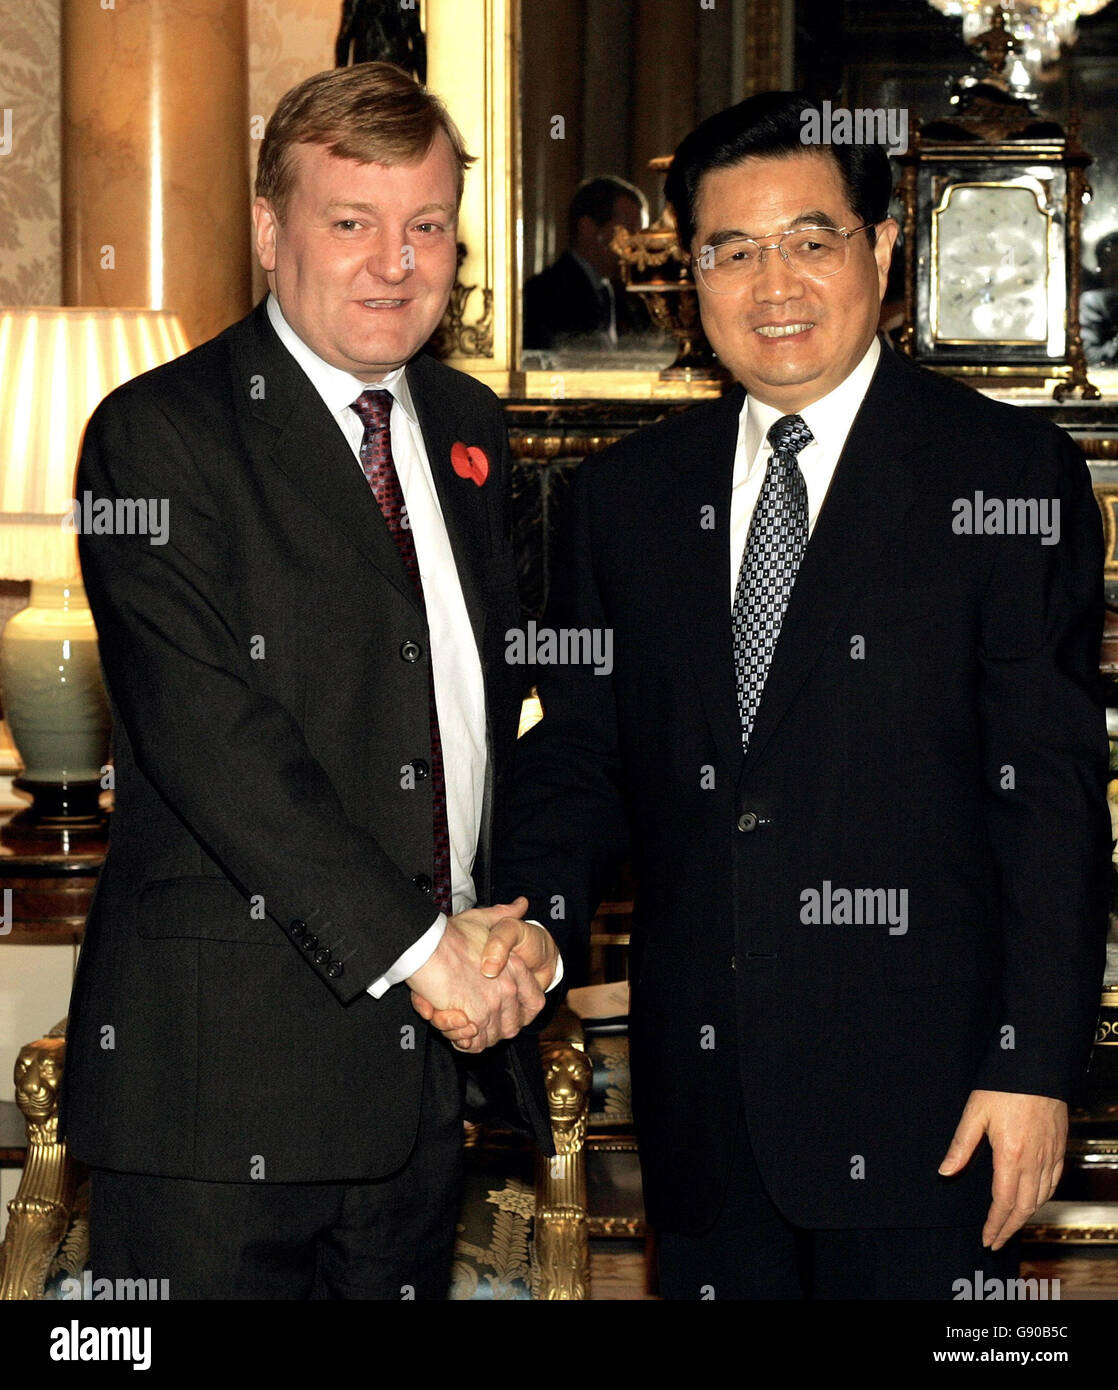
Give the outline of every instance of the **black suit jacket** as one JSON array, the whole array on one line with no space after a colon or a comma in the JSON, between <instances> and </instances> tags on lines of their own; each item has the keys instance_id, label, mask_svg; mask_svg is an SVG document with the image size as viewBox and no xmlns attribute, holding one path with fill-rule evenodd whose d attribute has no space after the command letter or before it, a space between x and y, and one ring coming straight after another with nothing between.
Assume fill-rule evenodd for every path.
<instances>
[{"instance_id":1,"label":"black suit jacket","mask_svg":"<svg viewBox=\"0 0 1118 1390\"><path fill-rule=\"evenodd\" d=\"M905 362L887 348L850 432L791 597L747 753L743 758L731 642L729 524L732 469L742 390L637 433L584 465L577 476L572 578L552 621L613 630L614 668L609 679L582 667L540 669L544 720L520 742L508 831L498 862L498 894L526 891L560 937L570 976L608 864L630 845L637 880L631 964L633 1097L650 1217L664 1227L697 1231L714 1220L723 1196L740 1095L763 1180L782 1212L805 1227L944 1225L980 1220L991 1195L988 1147L953 1181L935 1174L972 1087L1068 1097L1085 1064L1098 1007L1106 924L1104 887L1111 840L1105 798L1107 747L1097 670L1102 604L1101 524L1082 456L1064 432ZM956 534L954 502L979 490L987 497L1060 499L1060 544L1045 547L1036 536ZM907 891L907 927L810 923L805 892L830 888Z\"/></svg>"},{"instance_id":2,"label":"black suit jacket","mask_svg":"<svg viewBox=\"0 0 1118 1390\"><path fill-rule=\"evenodd\" d=\"M90 419L78 472L78 496L168 498L169 542L157 547L142 536L81 536L80 552L115 717L116 803L109 851L91 910L70 1012L63 1124L74 1153L87 1163L130 1171L230 1181L364 1180L388 1173L405 1162L415 1136L428 1036L402 985L377 1002L365 991L435 919L430 889L433 855L431 783L404 775L414 760L430 761L428 627L416 593L353 453L312 385L275 335L263 305L206 345L114 392ZM488 900L490 814L514 746L521 690L517 671L503 660L504 630L518 620L517 577L508 535L508 449L499 405L488 388L422 355L407 370L485 676L489 750L486 806L475 871L480 902ZM490 1069L511 1068L522 1109L545 1146L551 1139L534 1039L487 1057ZM454 441L483 447L492 464L484 486L455 475L449 459Z\"/></svg>"},{"instance_id":3,"label":"black suit jacket","mask_svg":"<svg viewBox=\"0 0 1118 1390\"><path fill-rule=\"evenodd\" d=\"M529 279L525 284L523 341L525 349L547 349L562 346L565 341L590 338L603 333L608 327L608 315L604 315L598 294L583 268L568 249L554 263ZM614 311L619 337L650 331L651 325L643 305L633 303L633 298L619 282L614 282Z\"/></svg>"}]
</instances>

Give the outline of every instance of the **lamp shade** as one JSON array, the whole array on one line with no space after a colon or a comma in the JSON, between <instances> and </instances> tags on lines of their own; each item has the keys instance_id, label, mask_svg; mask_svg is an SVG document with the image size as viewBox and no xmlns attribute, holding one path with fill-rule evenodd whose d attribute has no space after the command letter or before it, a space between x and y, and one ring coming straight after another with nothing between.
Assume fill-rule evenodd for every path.
<instances>
[{"instance_id":1,"label":"lamp shade","mask_svg":"<svg viewBox=\"0 0 1118 1390\"><path fill-rule=\"evenodd\" d=\"M0 578L17 580L63 578L77 574L75 535L62 529L63 518L70 515L79 445L87 420L103 397L122 383L185 352L189 345L178 316L168 310L22 307L0 309Z\"/></svg>"}]
</instances>

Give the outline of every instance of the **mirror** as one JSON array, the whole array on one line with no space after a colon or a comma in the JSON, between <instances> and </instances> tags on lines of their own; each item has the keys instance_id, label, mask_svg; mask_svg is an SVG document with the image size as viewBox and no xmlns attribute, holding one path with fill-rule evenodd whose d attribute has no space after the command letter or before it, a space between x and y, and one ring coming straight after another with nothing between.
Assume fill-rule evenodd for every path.
<instances>
[{"instance_id":1,"label":"mirror","mask_svg":"<svg viewBox=\"0 0 1118 1390\"><path fill-rule=\"evenodd\" d=\"M625 293L609 243L616 224L633 230L656 219L662 210L662 174L649 173L649 161L671 151L700 120L745 96L748 0L720 0L708 6L689 0L532 0L521 7L520 91L523 240L519 279L522 296L522 369L658 370L673 362L677 343L654 329L640 297Z\"/></svg>"}]
</instances>

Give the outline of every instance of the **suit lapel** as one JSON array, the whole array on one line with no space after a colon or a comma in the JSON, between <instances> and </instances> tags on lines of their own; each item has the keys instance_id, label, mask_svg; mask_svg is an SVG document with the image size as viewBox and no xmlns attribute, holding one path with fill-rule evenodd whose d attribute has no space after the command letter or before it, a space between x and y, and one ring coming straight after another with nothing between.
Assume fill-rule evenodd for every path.
<instances>
[{"instance_id":1,"label":"suit lapel","mask_svg":"<svg viewBox=\"0 0 1118 1390\"><path fill-rule=\"evenodd\" d=\"M832 631L873 570L874 562L901 525L917 489L911 463L903 457L920 447L920 401L911 388L911 376L889 348L883 347L879 365L845 443L814 531L807 546L782 625L742 769L742 777L747 777L827 642Z\"/></svg>"},{"instance_id":2,"label":"suit lapel","mask_svg":"<svg viewBox=\"0 0 1118 1390\"><path fill-rule=\"evenodd\" d=\"M270 459L309 500L330 519L335 532L347 541L418 609L421 605L398 549L347 442L313 386L276 336L262 301L246 324L247 332L234 341L236 381L262 385L259 395L249 391L250 446L258 456ZM481 578L494 550L490 524L491 489L503 483L496 469L489 484L480 487L455 475L449 459L453 442L474 443L475 423L471 410L462 407L452 371L421 355L408 365L408 381L479 651L483 651L486 606Z\"/></svg>"},{"instance_id":3,"label":"suit lapel","mask_svg":"<svg viewBox=\"0 0 1118 1390\"><path fill-rule=\"evenodd\" d=\"M491 614L491 598L484 582L494 563L501 538L494 520L500 504L499 488L510 486L510 479L502 475L498 459L490 459L491 473L481 486L455 473L450 460L454 442L478 446L481 438L490 438L490 429L482 429L476 413L458 387L456 374L422 354L409 364L408 379L461 588L481 664L486 706L487 759L479 831L472 873L480 902L488 900L490 851L496 761L503 745L502 730L494 721L505 713L514 714L502 697L499 677L508 671L489 648L496 639L487 630Z\"/></svg>"},{"instance_id":4,"label":"suit lapel","mask_svg":"<svg viewBox=\"0 0 1118 1390\"><path fill-rule=\"evenodd\" d=\"M669 552L675 565L690 658L710 728L722 759L735 768L741 760L741 727L737 709L729 594L730 572L730 514L733 464L741 409L746 395L737 385L718 401L700 427L685 434L677 458L671 494L662 504L673 523Z\"/></svg>"},{"instance_id":5,"label":"suit lapel","mask_svg":"<svg viewBox=\"0 0 1118 1390\"><path fill-rule=\"evenodd\" d=\"M250 389L250 447L259 455L268 458L330 521L334 532L349 543L418 609L420 600L402 562L401 555L347 442L313 385L277 338L261 302L249 322L250 334L235 347L237 381L262 385L259 398Z\"/></svg>"},{"instance_id":6,"label":"suit lapel","mask_svg":"<svg viewBox=\"0 0 1118 1390\"><path fill-rule=\"evenodd\" d=\"M408 379L438 497L478 650L484 662L487 608L481 579L493 551L489 517L491 495L486 489L508 485L494 466L488 482L480 486L455 474L450 460L453 443L477 444L477 433L472 413L447 392L447 380L435 380L445 373L450 381L454 379L441 364L421 355L408 364Z\"/></svg>"}]
</instances>

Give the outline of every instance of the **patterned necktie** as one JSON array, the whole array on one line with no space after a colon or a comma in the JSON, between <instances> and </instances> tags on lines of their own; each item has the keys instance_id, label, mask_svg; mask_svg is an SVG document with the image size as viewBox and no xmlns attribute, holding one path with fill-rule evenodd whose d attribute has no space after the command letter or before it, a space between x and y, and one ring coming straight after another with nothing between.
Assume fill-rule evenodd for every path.
<instances>
[{"instance_id":1,"label":"patterned necktie","mask_svg":"<svg viewBox=\"0 0 1118 1390\"><path fill-rule=\"evenodd\" d=\"M351 406L364 423L364 434L359 455L362 468L422 604L424 596L413 534L408 520L403 494L391 449L390 416L393 400L391 393L383 390L365 390ZM438 910L451 913L450 846L441 740L433 679L433 662L429 661L429 697L434 844L433 896Z\"/></svg>"},{"instance_id":2,"label":"patterned necktie","mask_svg":"<svg viewBox=\"0 0 1118 1390\"><path fill-rule=\"evenodd\" d=\"M732 614L733 641L743 748L747 749L782 622L809 535L806 485L796 456L814 438L799 414L781 417L770 427L767 437L773 451L752 519L736 589Z\"/></svg>"}]
</instances>

